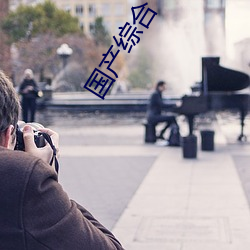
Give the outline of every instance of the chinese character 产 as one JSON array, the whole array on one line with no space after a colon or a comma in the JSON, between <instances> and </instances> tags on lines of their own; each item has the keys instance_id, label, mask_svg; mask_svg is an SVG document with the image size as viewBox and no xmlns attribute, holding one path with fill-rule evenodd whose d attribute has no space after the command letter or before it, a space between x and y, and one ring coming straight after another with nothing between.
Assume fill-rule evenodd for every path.
<instances>
[{"instance_id":1,"label":"chinese character \u4ea7","mask_svg":"<svg viewBox=\"0 0 250 250\"><path fill-rule=\"evenodd\" d=\"M118 77L117 73L113 70L112 71L111 66L113 62L117 56L120 50L117 50L117 52L115 54L111 51L113 47L113 45L111 45L107 53L102 55L104 56L103 59L99 65L99 67L101 67L103 63L108 63L108 65L107 69L113 73L116 77L117 79ZM106 59L109 54L109 52L112 57L112 60L111 61L107 61Z\"/></svg>"}]
</instances>

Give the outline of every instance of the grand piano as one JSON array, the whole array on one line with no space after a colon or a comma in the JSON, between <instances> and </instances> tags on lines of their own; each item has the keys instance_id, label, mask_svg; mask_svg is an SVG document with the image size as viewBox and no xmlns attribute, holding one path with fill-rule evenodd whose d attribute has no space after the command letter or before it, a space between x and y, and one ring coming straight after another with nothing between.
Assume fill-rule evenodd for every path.
<instances>
[{"instance_id":1,"label":"grand piano","mask_svg":"<svg viewBox=\"0 0 250 250\"><path fill-rule=\"evenodd\" d=\"M241 141L246 140L246 136L244 134L244 121L249 109L249 93L243 93L250 86L250 79L248 75L242 72L226 68L219 65L220 57L202 57L202 81L193 86L193 95L183 95L181 105L175 109L175 112L185 115L187 117L189 125L189 135L192 135L193 131L194 120L196 115L210 111L235 110L240 114L241 131L238 140Z\"/></svg>"}]
</instances>

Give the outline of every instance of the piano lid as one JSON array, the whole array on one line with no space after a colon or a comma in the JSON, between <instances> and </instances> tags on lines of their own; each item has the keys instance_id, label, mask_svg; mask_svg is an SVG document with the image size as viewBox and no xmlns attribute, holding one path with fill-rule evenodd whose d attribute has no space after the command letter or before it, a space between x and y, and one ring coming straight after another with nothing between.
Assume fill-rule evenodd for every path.
<instances>
[{"instance_id":1,"label":"piano lid","mask_svg":"<svg viewBox=\"0 0 250 250\"><path fill-rule=\"evenodd\" d=\"M219 62L220 58L218 57L203 57L202 60L202 80L201 84L202 90L205 93L212 91L225 91L223 92L232 91L236 91L241 90L247 88L250 84L250 80L249 75L246 74L242 72L226 68L219 65Z\"/></svg>"}]
</instances>

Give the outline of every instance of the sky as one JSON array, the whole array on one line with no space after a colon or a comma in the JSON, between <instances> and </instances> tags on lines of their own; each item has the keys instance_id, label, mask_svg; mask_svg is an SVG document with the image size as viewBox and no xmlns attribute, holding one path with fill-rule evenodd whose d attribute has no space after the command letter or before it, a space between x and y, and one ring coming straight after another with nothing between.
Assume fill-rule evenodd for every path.
<instances>
[{"instance_id":1,"label":"sky","mask_svg":"<svg viewBox=\"0 0 250 250\"><path fill-rule=\"evenodd\" d=\"M250 1L242 0L227 0L226 19L226 32L227 46L227 50L229 54L229 56L233 57L234 55L234 44L246 38L250 38Z\"/></svg>"}]
</instances>

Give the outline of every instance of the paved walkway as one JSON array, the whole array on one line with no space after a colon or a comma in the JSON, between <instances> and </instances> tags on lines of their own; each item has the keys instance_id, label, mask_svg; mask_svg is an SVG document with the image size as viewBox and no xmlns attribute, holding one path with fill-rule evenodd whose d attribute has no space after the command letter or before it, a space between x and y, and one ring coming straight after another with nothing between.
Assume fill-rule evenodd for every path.
<instances>
[{"instance_id":1,"label":"paved walkway","mask_svg":"<svg viewBox=\"0 0 250 250\"><path fill-rule=\"evenodd\" d=\"M221 126L216 128L216 148L215 152L204 152L199 150L197 159L192 160L188 159L183 159L180 150L168 147L160 151L156 161L125 210L113 230L114 234L120 239L126 249L131 250L202 250L243 250L250 249L250 216L248 204L236 169L232 157L233 152L249 155L249 147L247 144L242 151L242 145L234 144L233 149L228 146L227 141L223 132L230 133L229 127L224 126L224 131L221 131ZM156 147L151 146L152 152ZM135 148L132 152L136 153Z\"/></svg>"},{"instance_id":2,"label":"paved walkway","mask_svg":"<svg viewBox=\"0 0 250 250\"><path fill-rule=\"evenodd\" d=\"M127 250L250 250L250 216L248 203L236 168L236 159L242 159L250 154L250 143L242 144L235 142L239 128L238 123L224 121L215 127L215 152L202 152L199 147L197 159L183 159L181 148L163 147L155 145L144 145L143 140L144 132L141 125L118 125L76 127L75 129L55 126L55 128L61 135L62 140L61 155L62 168L59 177L60 181L70 196L89 208L87 203L86 194L92 196L100 191L96 188L105 188L104 192L93 203L93 208L107 200L105 212L116 221L104 221L97 216L104 225L108 223L113 232ZM120 203L124 203L118 212L111 209L119 204L119 197L125 194L129 185L134 182L138 184L133 186L133 191ZM99 181L97 175L102 176L108 175L106 184ZM82 184L89 178L91 188L84 194L88 187ZM139 173L144 165L147 160L148 165L140 177ZM90 171L97 165L102 166L94 173ZM106 188L107 183L112 183L110 194ZM114 165L109 173L105 173L113 163ZM95 216L100 211L91 210ZM73 169L73 163L80 165ZM139 176L136 182L134 175ZM135 168L136 164L141 168ZM86 165L91 166L87 170ZM114 196L113 201L110 196Z\"/></svg>"}]
</instances>

